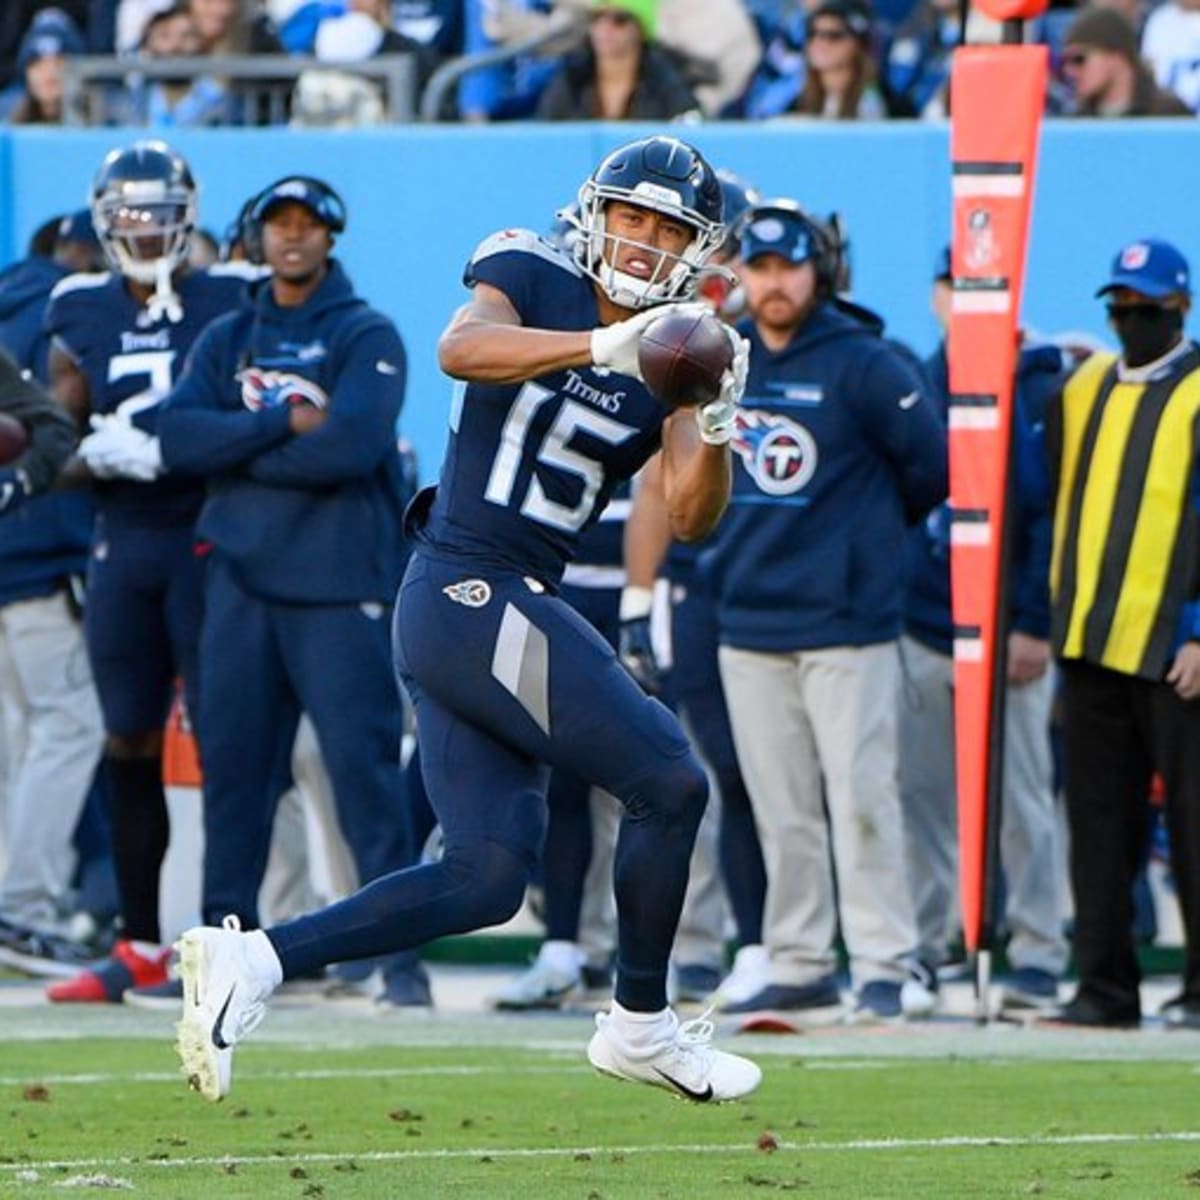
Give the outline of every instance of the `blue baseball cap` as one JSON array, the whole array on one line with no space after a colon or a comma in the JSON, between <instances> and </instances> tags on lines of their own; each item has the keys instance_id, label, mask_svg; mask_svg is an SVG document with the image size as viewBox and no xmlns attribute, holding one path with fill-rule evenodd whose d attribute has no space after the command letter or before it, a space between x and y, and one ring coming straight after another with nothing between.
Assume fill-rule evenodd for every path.
<instances>
[{"instance_id":1,"label":"blue baseball cap","mask_svg":"<svg viewBox=\"0 0 1200 1200\"><path fill-rule=\"evenodd\" d=\"M763 254L777 254L795 265L813 259L818 252L815 230L810 220L797 205L790 201L774 201L752 206L742 215L740 235L740 257L746 263Z\"/></svg>"},{"instance_id":2,"label":"blue baseball cap","mask_svg":"<svg viewBox=\"0 0 1200 1200\"><path fill-rule=\"evenodd\" d=\"M1180 251L1162 239L1146 238L1129 244L1118 253L1113 261L1108 281L1095 293L1100 296L1119 288L1127 288L1155 299L1162 299L1177 294L1190 295L1190 272L1188 262Z\"/></svg>"},{"instance_id":3,"label":"blue baseball cap","mask_svg":"<svg viewBox=\"0 0 1200 1200\"><path fill-rule=\"evenodd\" d=\"M309 176L295 175L280 179L263 190L255 200L249 214L250 221L261 223L267 220L272 209L286 202L297 203L309 209L331 232L340 233L346 228L346 212L344 203L336 190L322 180Z\"/></svg>"}]
</instances>

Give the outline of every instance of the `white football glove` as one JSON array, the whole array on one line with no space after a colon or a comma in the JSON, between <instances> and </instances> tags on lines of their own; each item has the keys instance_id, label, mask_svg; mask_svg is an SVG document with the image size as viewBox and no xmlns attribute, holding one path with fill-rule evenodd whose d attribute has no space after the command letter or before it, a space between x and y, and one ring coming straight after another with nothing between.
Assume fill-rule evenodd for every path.
<instances>
[{"instance_id":1,"label":"white football glove","mask_svg":"<svg viewBox=\"0 0 1200 1200\"><path fill-rule=\"evenodd\" d=\"M644 382L638 362L638 348L641 335L652 322L670 313L705 311L707 306L692 302L660 305L645 309L625 320L606 326L595 327L591 334L591 352L594 365Z\"/></svg>"},{"instance_id":2,"label":"white football glove","mask_svg":"<svg viewBox=\"0 0 1200 1200\"><path fill-rule=\"evenodd\" d=\"M159 440L138 429L122 418L111 415L93 415L89 422L93 431L80 442L77 452L94 476L101 479L125 478L143 482L153 481L165 472Z\"/></svg>"},{"instance_id":3,"label":"white football glove","mask_svg":"<svg viewBox=\"0 0 1200 1200\"><path fill-rule=\"evenodd\" d=\"M711 445L726 445L731 439L736 429L736 419L737 409L745 390L748 372L750 343L728 326L726 330L734 347L734 356L731 365L724 374L720 393L716 399L695 409L702 440Z\"/></svg>"}]
</instances>

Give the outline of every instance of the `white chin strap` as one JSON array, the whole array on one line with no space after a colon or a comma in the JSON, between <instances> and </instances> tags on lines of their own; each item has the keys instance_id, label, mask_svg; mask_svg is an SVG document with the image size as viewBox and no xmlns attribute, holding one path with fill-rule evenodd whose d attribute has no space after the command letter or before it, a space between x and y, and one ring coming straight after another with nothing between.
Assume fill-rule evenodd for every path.
<instances>
[{"instance_id":1,"label":"white chin strap","mask_svg":"<svg viewBox=\"0 0 1200 1200\"><path fill-rule=\"evenodd\" d=\"M173 288L172 275L172 262L166 258L158 258L152 263L140 263L138 267L150 267L151 271L134 275L130 272L131 277L139 282L155 284L155 290L146 302L146 308L151 321L158 321L165 318L174 324L182 320L183 314L181 300Z\"/></svg>"}]
</instances>

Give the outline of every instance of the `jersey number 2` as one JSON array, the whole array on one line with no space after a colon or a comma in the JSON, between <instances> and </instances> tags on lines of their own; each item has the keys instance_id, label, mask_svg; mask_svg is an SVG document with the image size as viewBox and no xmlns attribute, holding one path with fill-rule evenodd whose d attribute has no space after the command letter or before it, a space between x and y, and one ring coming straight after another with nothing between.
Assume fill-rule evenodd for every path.
<instances>
[{"instance_id":1,"label":"jersey number 2","mask_svg":"<svg viewBox=\"0 0 1200 1200\"><path fill-rule=\"evenodd\" d=\"M636 430L568 398L541 442L536 455L538 464L559 469L582 480L583 488L579 501L573 506L564 505L547 497L535 471L526 490L519 512L535 521L568 532L578 532L590 517L598 493L604 481L604 470L601 463L569 447L568 443L579 430L611 445L618 445L634 434ZM500 444L492 465L485 492L485 499L501 506L509 506L534 414L557 392L533 382L527 382L520 391L503 427Z\"/></svg>"},{"instance_id":2,"label":"jersey number 2","mask_svg":"<svg viewBox=\"0 0 1200 1200\"><path fill-rule=\"evenodd\" d=\"M116 414L127 419L159 403L170 391L172 384L172 370L176 350L155 350L116 355L110 359L107 382L111 383L137 374L146 377L147 385L144 389L120 402L115 409Z\"/></svg>"}]
</instances>

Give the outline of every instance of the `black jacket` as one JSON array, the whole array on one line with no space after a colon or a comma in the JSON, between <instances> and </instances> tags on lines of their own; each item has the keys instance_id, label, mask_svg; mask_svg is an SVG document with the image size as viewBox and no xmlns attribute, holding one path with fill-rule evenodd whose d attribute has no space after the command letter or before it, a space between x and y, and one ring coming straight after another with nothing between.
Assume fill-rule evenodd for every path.
<instances>
[{"instance_id":1,"label":"black jacket","mask_svg":"<svg viewBox=\"0 0 1200 1200\"><path fill-rule=\"evenodd\" d=\"M699 109L699 105L674 58L652 42L643 47L638 78L625 118L631 120L668 120ZM567 56L558 71L549 81L539 101L537 117L547 120L589 120L598 117L595 81L595 61L590 45L585 44L583 48Z\"/></svg>"},{"instance_id":2,"label":"black jacket","mask_svg":"<svg viewBox=\"0 0 1200 1200\"><path fill-rule=\"evenodd\" d=\"M39 386L24 378L16 363L6 353L0 352L0 412L17 419L24 427L29 439L26 449L14 462L0 469L0 477L6 475L9 466L24 473L30 495L46 490L53 484L61 467L74 449L77 439L73 422L47 395Z\"/></svg>"}]
</instances>

